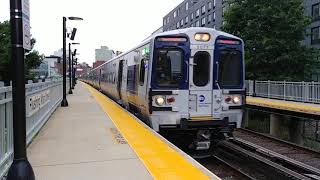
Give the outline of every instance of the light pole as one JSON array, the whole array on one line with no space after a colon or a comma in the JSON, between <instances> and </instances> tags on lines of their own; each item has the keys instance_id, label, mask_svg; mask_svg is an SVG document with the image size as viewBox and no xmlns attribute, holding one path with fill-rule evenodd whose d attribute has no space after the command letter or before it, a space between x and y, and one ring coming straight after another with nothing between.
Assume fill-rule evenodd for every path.
<instances>
[{"instance_id":1,"label":"light pole","mask_svg":"<svg viewBox=\"0 0 320 180\"><path fill-rule=\"evenodd\" d=\"M74 80L73 83L74 81L74 87L77 83L76 78L76 69L78 68L75 68L74 69L74 78L73 76ZM79 58L76 58L74 64L76 67L77 67L78 59Z\"/></svg>"},{"instance_id":2,"label":"light pole","mask_svg":"<svg viewBox=\"0 0 320 180\"><path fill-rule=\"evenodd\" d=\"M32 167L27 158L26 145L26 123L25 82L25 73L24 44L22 12L22 0L10 0L10 23L12 51L11 52L13 76L12 91L12 96L13 102L12 106L13 110L13 123L14 153L14 158L13 162L10 167L7 178L9 180L34 180L35 178L34 173Z\"/></svg>"},{"instance_id":3,"label":"light pole","mask_svg":"<svg viewBox=\"0 0 320 180\"><path fill-rule=\"evenodd\" d=\"M76 54L77 49L74 50L74 53L72 53L71 52L71 48L69 47L70 48L69 55L70 57L70 53L71 55L71 67L69 62L70 69L69 67L69 73L71 72L72 77L70 76L70 83L71 81L73 83L70 84L70 86L71 88L69 89L74 89L75 83L74 64L74 57ZM71 43L73 45L78 45L81 43ZM72 81L71 80L71 77L72 79ZM69 45L70 46L70 42Z\"/></svg>"},{"instance_id":4,"label":"light pole","mask_svg":"<svg viewBox=\"0 0 320 180\"><path fill-rule=\"evenodd\" d=\"M61 103L62 108L63 107L67 107L68 106L68 102L66 98L66 23L67 19L70 20L83 20L82 18L78 17L63 17L63 99Z\"/></svg>"},{"instance_id":5,"label":"light pole","mask_svg":"<svg viewBox=\"0 0 320 180\"><path fill-rule=\"evenodd\" d=\"M71 50L71 43L69 43L69 69L68 67L69 71L69 94L73 94L72 89L72 58L71 55L72 57L71 53L72 55Z\"/></svg>"}]
</instances>

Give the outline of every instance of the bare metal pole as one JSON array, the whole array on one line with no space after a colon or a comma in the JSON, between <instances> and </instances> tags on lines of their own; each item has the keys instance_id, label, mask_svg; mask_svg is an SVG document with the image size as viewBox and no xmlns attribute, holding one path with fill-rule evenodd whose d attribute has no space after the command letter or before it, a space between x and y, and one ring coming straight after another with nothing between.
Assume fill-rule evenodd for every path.
<instances>
[{"instance_id":1,"label":"bare metal pole","mask_svg":"<svg viewBox=\"0 0 320 180\"><path fill-rule=\"evenodd\" d=\"M66 19L67 21L66 17L63 17L63 99L61 103L62 108L63 107L67 107L68 106L68 102L66 98Z\"/></svg>"},{"instance_id":2,"label":"bare metal pole","mask_svg":"<svg viewBox=\"0 0 320 180\"><path fill-rule=\"evenodd\" d=\"M23 44L22 13L22 0L10 0L10 12L11 34L12 52L11 52L13 76L12 92L13 100L13 118L14 152L14 159L12 164L9 170L7 180L34 180L35 178L34 173L32 167L27 158L26 147L26 123L25 84L25 73L24 50Z\"/></svg>"},{"instance_id":3,"label":"bare metal pole","mask_svg":"<svg viewBox=\"0 0 320 180\"><path fill-rule=\"evenodd\" d=\"M69 94L73 94L72 89L72 69L71 54L71 43L69 43L69 58L68 56L69 62L69 68L68 66L69 74Z\"/></svg>"}]
</instances>

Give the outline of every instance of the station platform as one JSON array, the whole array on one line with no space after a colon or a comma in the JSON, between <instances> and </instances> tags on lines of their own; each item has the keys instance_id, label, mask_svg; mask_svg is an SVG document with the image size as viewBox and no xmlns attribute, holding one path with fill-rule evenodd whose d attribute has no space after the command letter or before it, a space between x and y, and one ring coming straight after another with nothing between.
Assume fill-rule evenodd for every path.
<instances>
[{"instance_id":1,"label":"station platform","mask_svg":"<svg viewBox=\"0 0 320 180\"><path fill-rule=\"evenodd\" d=\"M43 180L99 180L103 179L118 180L133 180L166 179L170 180L195 179L199 180L206 179L220 179L197 162L163 138L136 118L105 96L90 86L80 82L76 87L73 95L68 96L69 107L63 108L58 108L44 127L32 142L28 148L28 157L35 171L36 179Z\"/></svg>"},{"instance_id":2,"label":"station platform","mask_svg":"<svg viewBox=\"0 0 320 180\"><path fill-rule=\"evenodd\" d=\"M247 96L246 100L246 104L248 105L264 107L269 108L282 110L295 112L300 113L315 115L320 115L320 104L305 103L290 101L281 100L271 99L256 97Z\"/></svg>"}]
</instances>

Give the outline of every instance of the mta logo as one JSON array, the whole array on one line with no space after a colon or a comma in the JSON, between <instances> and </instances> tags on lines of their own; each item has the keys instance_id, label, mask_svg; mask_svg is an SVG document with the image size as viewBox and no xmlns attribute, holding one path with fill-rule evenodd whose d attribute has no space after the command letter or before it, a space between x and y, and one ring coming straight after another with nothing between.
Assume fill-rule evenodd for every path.
<instances>
[{"instance_id":1,"label":"mta logo","mask_svg":"<svg viewBox=\"0 0 320 180\"><path fill-rule=\"evenodd\" d=\"M206 101L205 100L205 96L204 95L200 95L199 97L199 101L202 102Z\"/></svg>"}]
</instances>

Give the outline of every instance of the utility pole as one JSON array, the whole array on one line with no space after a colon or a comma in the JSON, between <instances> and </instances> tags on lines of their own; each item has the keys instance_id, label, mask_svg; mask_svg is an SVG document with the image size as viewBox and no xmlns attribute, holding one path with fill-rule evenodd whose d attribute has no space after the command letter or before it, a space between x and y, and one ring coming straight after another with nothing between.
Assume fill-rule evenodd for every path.
<instances>
[{"instance_id":1,"label":"utility pole","mask_svg":"<svg viewBox=\"0 0 320 180\"><path fill-rule=\"evenodd\" d=\"M25 91L25 61L24 54L25 48L31 49L30 41L29 22L29 0L10 0L10 12L11 34L12 52L11 52L13 76L12 90L13 106L13 119L14 153L14 159L8 173L7 180L35 180L35 176L32 167L27 158L26 145L26 107L25 98L26 100ZM24 9L21 7L24 6Z\"/></svg>"},{"instance_id":2,"label":"utility pole","mask_svg":"<svg viewBox=\"0 0 320 180\"><path fill-rule=\"evenodd\" d=\"M72 55L70 56L72 56L71 60L72 64L71 62L72 66L71 70L72 68L72 89L74 89L75 83L75 76L74 63L74 55L75 54L71 53Z\"/></svg>"},{"instance_id":3,"label":"utility pole","mask_svg":"<svg viewBox=\"0 0 320 180\"><path fill-rule=\"evenodd\" d=\"M67 107L68 106L68 102L66 98L66 22L67 18L65 17L63 17L63 99L61 103L62 108L63 107Z\"/></svg>"},{"instance_id":4,"label":"utility pole","mask_svg":"<svg viewBox=\"0 0 320 180\"><path fill-rule=\"evenodd\" d=\"M71 52L71 43L69 43L69 59L68 57L69 61L69 69L68 67L69 73L69 94L73 94L72 89L72 59L71 55L72 57Z\"/></svg>"}]
</instances>

